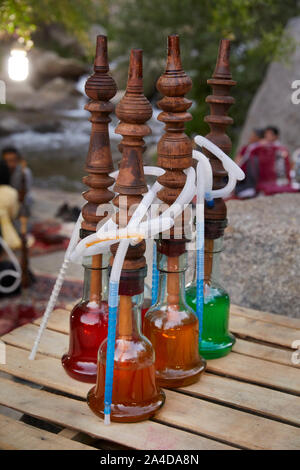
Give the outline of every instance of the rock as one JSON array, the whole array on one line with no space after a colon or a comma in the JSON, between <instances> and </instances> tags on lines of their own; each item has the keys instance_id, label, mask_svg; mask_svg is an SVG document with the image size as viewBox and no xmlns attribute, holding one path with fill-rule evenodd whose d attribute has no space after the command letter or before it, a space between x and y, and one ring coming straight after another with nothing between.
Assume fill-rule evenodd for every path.
<instances>
[{"instance_id":1,"label":"rock","mask_svg":"<svg viewBox=\"0 0 300 470\"><path fill-rule=\"evenodd\" d=\"M5 117L1 117L0 126L0 137L6 136L15 133L26 132L24 131L28 130L29 126L24 123L17 118L13 116L3 116Z\"/></svg>"},{"instance_id":2,"label":"rock","mask_svg":"<svg viewBox=\"0 0 300 470\"><path fill-rule=\"evenodd\" d=\"M300 261L300 234L299 230L300 210L300 194L283 194L267 197L261 197L245 201L232 200L227 202L229 226L225 231L224 248L222 255L221 274L222 284L230 294L232 303L289 316L300 318L300 294L299 283Z\"/></svg>"},{"instance_id":3,"label":"rock","mask_svg":"<svg viewBox=\"0 0 300 470\"><path fill-rule=\"evenodd\" d=\"M13 105L17 110L27 110L42 111L46 109L73 109L77 107L77 100L81 95L76 88L76 84L72 81L67 80L60 77L56 77L48 82L37 90L34 90L28 83L25 87L18 82L9 82L7 88L7 102Z\"/></svg>"},{"instance_id":4,"label":"rock","mask_svg":"<svg viewBox=\"0 0 300 470\"><path fill-rule=\"evenodd\" d=\"M82 75L87 72L88 68L86 65L75 59L61 57L56 53L52 51L47 51L36 48L33 48L29 55L30 65L30 80L36 87L46 82L50 79L57 77L61 77L67 79L77 80Z\"/></svg>"},{"instance_id":5,"label":"rock","mask_svg":"<svg viewBox=\"0 0 300 470\"><path fill-rule=\"evenodd\" d=\"M265 79L259 88L253 100L248 113L240 139L239 146L243 145L247 141L252 129L269 125L274 125L279 127L281 131L281 141L288 146L291 152L300 146L299 132L300 122L300 105L292 104L291 97L293 92L292 85L293 82L300 79L300 17L296 17L289 21L286 30L297 44L294 52L291 56L288 64L275 62L271 63L267 71Z\"/></svg>"}]
</instances>

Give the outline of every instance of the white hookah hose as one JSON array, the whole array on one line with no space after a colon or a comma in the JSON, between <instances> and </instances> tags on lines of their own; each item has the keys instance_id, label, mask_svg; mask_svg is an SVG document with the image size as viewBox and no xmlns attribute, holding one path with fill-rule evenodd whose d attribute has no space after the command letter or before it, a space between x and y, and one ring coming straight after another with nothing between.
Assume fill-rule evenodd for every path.
<instances>
[{"instance_id":1,"label":"white hookah hose","mask_svg":"<svg viewBox=\"0 0 300 470\"><path fill-rule=\"evenodd\" d=\"M197 275L196 288L196 312L199 323L199 343L202 339L203 323L204 295L204 204L205 198L209 207L214 204L213 198L227 197L234 189L237 180L241 180L245 177L244 173L237 164L217 146L207 139L201 136L196 136L194 140L199 147L204 147L221 160L224 167L228 173L228 182L223 188L216 190L212 190L213 180L213 175L211 166L208 158L201 152L193 149L193 157L198 160L197 169L197 183L196 220L196 271Z\"/></svg>"},{"instance_id":2,"label":"white hookah hose","mask_svg":"<svg viewBox=\"0 0 300 470\"><path fill-rule=\"evenodd\" d=\"M109 290L109 309L110 315L107 345L105 388L104 425L110 425L110 419L113 384L114 356L116 322L118 302L118 294L121 271L129 244L131 240L122 240L116 253L110 277ZM168 209L159 217L152 219L152 225L150 229L151 236L161 231L171 227L174 223L174 219L180 212L178 205L183 211L183 205L191 200L194 194L195 182L195 172L192 168L187 170L187 176L186 183L180 195L170 208ZM136 228L137 223L143 218L161 186L157 181L145 196L133 215L128 225L128 228ZM161 169L152 166L152 174L159 176L161 174ZM169 217L173 212L173 218Z\"/></svg>"},{"instance_id":3,"label":"white hookah hose","mask_svg":"<svg viewBox=\"0 0 300 470\"><path fill-rule=\"evenodd\" d=\"M78 241L79 237L79 231L82 220L82 214L80 213L74 228L72 234L68 247L65 254L64 260L61 267L50 297L39 328L38 333L35 339L34 344L29 356L29 360L34 360L36 355L39 344L43 333L47 325L50 316L54 308L59 294L64 281L67 268L70 261L70 255L75 246Z\"/></svg>"},{"instance_id":4,"label":"white hookah hose","mask_svg":"<svg viewBox=\"0 0 300 470\"><path fill-rule=\"evenodd\" d=\"M212 190L212 196L215 198L223 198L227 196L231 193L235 186L237 181L243 180L245 178L245 174L237 164L226 154L217 146L205 137L199 135L194 138L195 143L199 146L203 147L216 156L220 160L221 160L225 170L227 171L229 177L228 182L225 187L218 190Z\"/></svg>"},{"instance_id":5,"label":"white hookah hose","mask_svg":"<svg viewBox=\"0 0 300 470\"><path fill-rule=\"evenodd\" d=\"M4 294L8 294L13 292L20 286L21 282L21 268L18 260L15 255L11 249L2 237L0 237L0 243L7 254L10 260L15 268L15 270L11 269L5 269L0 272L0 292ZM15 279L12 285L8 286L7 287L1 284L2 279L8 276L15 278Z\"/></svg>"}]
</instances>

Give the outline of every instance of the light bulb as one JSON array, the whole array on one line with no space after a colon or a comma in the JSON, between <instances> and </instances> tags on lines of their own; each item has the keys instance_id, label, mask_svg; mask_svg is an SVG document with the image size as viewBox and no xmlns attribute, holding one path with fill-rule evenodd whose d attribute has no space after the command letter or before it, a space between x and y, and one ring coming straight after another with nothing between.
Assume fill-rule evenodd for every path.
<instances>
[{"instance_id":1,"label":"light bulb","mask_svg":"<svg viewBox=\"0 0 300 470\"><path fill-rule=\"evenodd\" d=\"M8 73L10 78L15 81L21 81L25 80L28 76L29 70L29 62L26 51L22 50L15 49L11 51L10 56L8 60Z\"/></svg>"}]
</instances>

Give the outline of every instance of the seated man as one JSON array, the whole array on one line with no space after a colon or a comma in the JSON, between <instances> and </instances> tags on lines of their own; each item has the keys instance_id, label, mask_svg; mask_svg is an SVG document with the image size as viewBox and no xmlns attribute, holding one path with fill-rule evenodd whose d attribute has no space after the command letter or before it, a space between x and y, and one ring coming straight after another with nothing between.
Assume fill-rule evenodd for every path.
<instances>
[{"instance_id":1,"label":"seated man","mask_svg":"<svg viewBox=\"0 0 300 470\"><path fill-rule=\"evenodd\" d=\"M293 192L295 191L291 186L289 153L287 148L279 142L279 131L276 127L268 126L265 130L264 139L250 151L249 158L249 162L255 162L257 166L257 173L256 192L258 193L262 192L266 195L270 195L278 193L289 192Z\"/></svg>"},{"instance_id":2,"label":"seated man","mask_svg":"<svg viewBox=\"0 0 300 470\"><path fill-rule=\"evenodd\" d=\"M26 207L26 211L29 216L30 214L30 208L33 202L31 192L33 181L32 172L27 166L26 162L15 147L7 147L2 150L2 158L6 163L9 169L10 175L10 185L18 191L19 195L19 200L21 200L21 194L24 190L25 194L25 198L23 202L23 206Z\"/></svg>"},{"instance_id":3,"label":"seated man","mask_svg":"<svg viewBox=\"0 0 300 470\"><path fill-rule=\"evenodd\" d=\"M254 160L248 160L251 153L261 142L263 138L264 134L264 129L253 129L249 138L248 143L241 148L239 152L235 158L236 163L241 167L245 174L245 178L243 181L237 182L235 193L238 198L243 199L254 197L256 196L256 188L258 171L257 166L257 161L253 159Z\"/></svg>"}]
</instances>

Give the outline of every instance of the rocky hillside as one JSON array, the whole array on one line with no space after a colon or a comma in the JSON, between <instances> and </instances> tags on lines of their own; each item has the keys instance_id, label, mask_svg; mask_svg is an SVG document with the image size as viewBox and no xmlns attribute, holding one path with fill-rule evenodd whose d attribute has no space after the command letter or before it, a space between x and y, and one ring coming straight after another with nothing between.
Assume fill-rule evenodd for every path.
<instances>
[{"instance_id":1,"label":"rocky hillside","mask_svg":"<svg viewBox=\"0 0 300 470\"><path fill-rule=\"evenodd\" d=\"M251 132L252 128L263 127L267 125L274 125L280 128L282 142L289 146L290 151L293 151L300 146L300 137L299 133L300 123L300 104L292 104L291 97L293 92L292 83L296 80L300 80L300 17L292 19L288 24L287 32L295 42L295 50L289 59L288 63L280 62L273 62L269 67L265 78L254 98L250 107L240 140L240 145L246 142Z\"/></svg>"}]
</instances>

